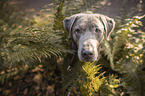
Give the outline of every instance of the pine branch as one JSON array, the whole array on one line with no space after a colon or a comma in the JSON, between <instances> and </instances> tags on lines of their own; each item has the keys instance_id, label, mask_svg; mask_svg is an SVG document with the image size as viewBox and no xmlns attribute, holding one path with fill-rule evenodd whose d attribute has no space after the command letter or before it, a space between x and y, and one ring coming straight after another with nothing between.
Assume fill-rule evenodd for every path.
<instances>
[{"instance_id":1,"label":"pine branch","mask_svg":"<svg viewBox=\"0 0 145 96\"><path fill-rule=\"evenodd\" d=\"M114 70L120 72L123 76L122 78L125 83L123 84L126 89L127 89L128 93L133 94L136 96L143 96L141 80L139 77L140 75L137 74L138 67L142 65L142 55L140 54L144 54L143 48L144 40L142 37L144 34L143 32L137 32L132 28L142 26L142 24L139 20L145 16L139 16L141 17L136 16L138 17L133 17L133 19L130 19L129 23L123 25L123 27L117 31L115 36L112 41L114 43L107 43L105 42L104 52L108 55L108 57L112 56L114 58L109 58L109 60L114 62ZM118 54L119 55L122 54L120 50L123 50L124 52L122 56L118 58ZM106 47L109 46L111 47ZM108 50L109 48L109 52ZM117 58L115 58L116 56Z\"/></svg>"}]
</instances>

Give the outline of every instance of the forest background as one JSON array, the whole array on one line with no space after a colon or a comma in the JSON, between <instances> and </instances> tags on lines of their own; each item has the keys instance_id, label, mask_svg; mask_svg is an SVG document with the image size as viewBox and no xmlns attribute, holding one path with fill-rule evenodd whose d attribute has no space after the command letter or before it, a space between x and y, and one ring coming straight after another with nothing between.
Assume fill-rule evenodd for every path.
<instances>
[{"instance_id":1,"label":"forest background","mask_svg":"<svg viewBox=\"0 0 145 96\"><path fill-rule=\"evenodd\" d=\"M0 0L0 96L69 96L145 96L145 54L144 56L145 48L145 26L145 20L144 16L145 12L145 2L142 0L42 0ZM104 40L101 45L101 51L100 58L99 62L87 63L78 62L72 65L68 71L67 69L71 61L74 54L71 47L71 40L67 39L67 34L63 27L63 19L68 16L78 13L88 11L88 10L96 13L100 13L108 16L115 19L116 25L115 29L112 33L109 41ZM94 67L94 63L97 65Z\"/></svg>"}]
</instances>

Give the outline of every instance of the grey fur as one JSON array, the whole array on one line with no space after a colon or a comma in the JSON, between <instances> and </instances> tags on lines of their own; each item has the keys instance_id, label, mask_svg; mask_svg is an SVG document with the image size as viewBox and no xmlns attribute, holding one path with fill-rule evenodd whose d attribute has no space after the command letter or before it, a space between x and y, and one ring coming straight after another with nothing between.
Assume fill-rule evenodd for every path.
<instances>
[{"instance_id":1,"label":"grey fur","mask_svg":"<svg viewBox=\"0 0 145 96\"><path fill-rule=\"evenodd\" d=\"M76 44L78 48L77 53L78 51L78 56L80 61L91 62L89 61L94 61L98 60L99 50L98 51L100 42L104 39L104 35L107 40L109 40L110 33L112 32L115 26L115 24L114 20L104 15L99 14L95 14L88 12L90 13L81 13L73 15L69 17L66 17L63 22L64 23L64 27L68 33L68 38L73 38L73 40Z\"/></svg>"}]
</instances>

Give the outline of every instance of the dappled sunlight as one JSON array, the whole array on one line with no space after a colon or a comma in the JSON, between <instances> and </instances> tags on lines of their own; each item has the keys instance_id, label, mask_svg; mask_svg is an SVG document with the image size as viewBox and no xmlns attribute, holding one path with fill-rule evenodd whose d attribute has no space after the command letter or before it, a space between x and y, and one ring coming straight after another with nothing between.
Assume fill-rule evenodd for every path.
<instances>
[{"instance_id":1,"label":"dappled sunlight","mask_svg":"<svg viewBox=\"0 0 145 96\"><path fill-rule=\"evenodd\" d=\"M70 96L145 96L145 75L145 12L145 4L144 0L1 0L0 3L0 96ZM78 13L82 13L87 11L93 11L89 13L99 13L105 16L113 18L115 22L115 28L110 35L109 40L110 41L106 40L106 36L97 46L101 49L97 51L99 59L96 61L83 62L79 60L77 52L78 47L75 43L73 37L72 39L72 34L78 38L80 34L75 33L71 33L76 22L79 18L75 19L68 24L65 25L71 25L72 28L64 29L64 19ZM102 34L102 38L106 35L103 33L112 28L108 27L113 23L108 19L103 19L103 17L96 17L99 23L97 27L101 24L103 29ZM96 46L93 41L88 39L85 43L92 46L92 45ZM100 33L95 29L95 35ZM89 32L86 36L86 38L91 34ZM68 34L70 34L70 38L68 38ZM94 36L93 38L99 38ZM83 46L83 48L89 48ZM98 42L97 40L94 42Z\"/></svg>"}]
</instances>

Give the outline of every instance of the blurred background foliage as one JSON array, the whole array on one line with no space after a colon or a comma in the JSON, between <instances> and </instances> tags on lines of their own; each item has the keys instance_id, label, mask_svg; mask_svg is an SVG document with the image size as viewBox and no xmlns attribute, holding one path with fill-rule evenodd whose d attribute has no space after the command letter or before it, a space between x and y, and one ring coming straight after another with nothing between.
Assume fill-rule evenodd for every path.
<instances>
[{"instance_id":1,"label":"blurred background foliage","mask_svg":"<svg viewBox=\"0 0 145 96\"><path fill-rule=\"evenodd\" d=\"M29 16L24 12L20 11L18 7L12 6L9 0L0 0L0 95L3 96L144 96L145 94L145 60L145 54L144 56L145 48L145 43L144 22L145 24L144 16L144 12L145 2L141 0L123 0L117 2L122 2L120 6L112 0L53 0L44 6L37 15ZM88 11L89 10L95 12L93 13L99 12L103 13L106 8L114 4L120 7L118 15L116 11L111 14L107 14L108 10L105 14L114 18L116 22L116 27L111 36L109 41L104 40L101 45L100 61L91 63L79 62L77 59L74 64L70 66L70 64L74 54L72 50L71 40L67 40L67 35L63 27L63 19L76 13ZM130 7L130 4L136 4L136 7ZM112 12L116 8L111 8L113 9L108 12ZM113 13L116 16L112 16Z\"/></svg>"}]
</instances>

